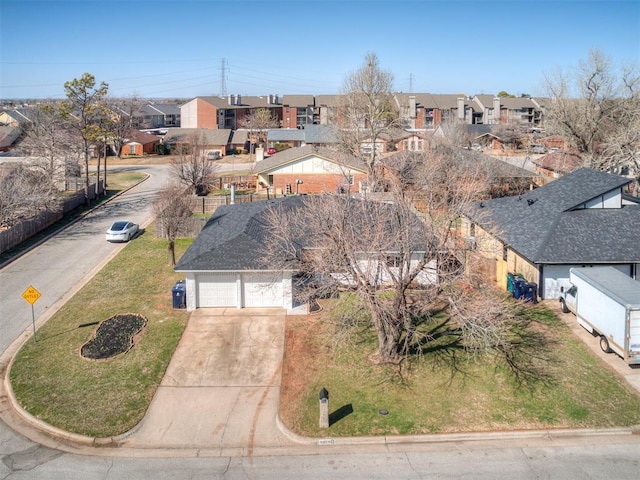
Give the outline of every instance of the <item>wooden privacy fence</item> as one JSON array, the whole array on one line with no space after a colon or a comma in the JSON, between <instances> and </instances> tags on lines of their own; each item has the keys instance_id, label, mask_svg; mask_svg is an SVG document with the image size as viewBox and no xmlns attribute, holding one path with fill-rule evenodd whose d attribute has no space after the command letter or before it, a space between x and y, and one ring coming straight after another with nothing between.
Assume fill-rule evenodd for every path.
<instances>
[{"instance_id":1,"label":"wooden privacy fence","mask_svg":"<svg viewBox=\"0 0 640 480\"><path fill-rule=\"evenodd\" d=\"M59 202L58 206L48 211L39 212L32 217L25 219L9 228L0 232L0 253L4 252L18 245L22 242L33 236L60 220L68 213L76 209L84 204L85 198L84 190L80 190L69 196ZM96 190L96 183L90 185L89 194L89 198L93 200L97 197ZM101 194L104 191L102 179L99 184L99 190Z\"/></svg>"},{"instance_id":2,"label":"wooden privacy fence","mask_svg":"<svg viewBox=\"0 0 640 480\"><path fill-rule=\"evenodd\" d=\"M191 196L192 212L200 214L212 214L216 210L218 206L231 204L232 200L232 196L229 193L224 195L206 196ZM243 203L267 200L267 194L250 193L252 194L235 194L234 203Z\"/></svg>"}]
</instances>

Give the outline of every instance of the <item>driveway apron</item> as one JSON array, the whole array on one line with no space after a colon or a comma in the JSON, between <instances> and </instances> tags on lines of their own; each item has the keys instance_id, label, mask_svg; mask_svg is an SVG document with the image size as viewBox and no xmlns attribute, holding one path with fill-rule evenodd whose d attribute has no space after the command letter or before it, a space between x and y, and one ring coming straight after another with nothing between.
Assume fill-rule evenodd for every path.
<instances>
[{"instance_id":1,"label":"driveway apron","mask_svg":"<svg viewBox=\"0 0 640 480\"><path fill-rule=\"evenodd\" d=\"M123 442L126 446L141 448L176 448L237 449L249 453L256 447L272 447L291 444L277 426L277 416L284 344L285 311L278 309L229 309L199 309L193 312L191 317L146 415L136 431Z\"/></svg>"}]
</instances>

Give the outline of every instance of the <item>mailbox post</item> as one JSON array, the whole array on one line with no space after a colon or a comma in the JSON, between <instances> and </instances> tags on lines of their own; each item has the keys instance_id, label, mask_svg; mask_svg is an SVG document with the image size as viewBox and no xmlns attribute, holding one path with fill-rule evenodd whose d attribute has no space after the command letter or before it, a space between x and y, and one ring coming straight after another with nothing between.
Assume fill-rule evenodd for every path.
<instances>
[{"instance_id":1,"label":"mailbox post","mask_svg":"<svg viewBox=\"0 0 640 480\"><path fill-rule=\"evenodd\" d=\"M329 396L329 392L324 387L320 390L319 397L320 414L319 421L319 428L328 428L329 426L328 400Z\"/></svg>"}]
</instances>

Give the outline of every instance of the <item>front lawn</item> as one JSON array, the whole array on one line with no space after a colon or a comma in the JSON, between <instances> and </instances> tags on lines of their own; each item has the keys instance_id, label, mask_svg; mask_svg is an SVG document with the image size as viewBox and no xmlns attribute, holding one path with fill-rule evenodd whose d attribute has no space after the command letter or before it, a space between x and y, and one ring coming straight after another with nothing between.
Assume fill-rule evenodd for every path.
<instances>
[{"instance_id":1,"label":"front lawn","mask_svg":"<svg viewBox=\"0 0 640 480\"><path fill-rule=\"evenodd\" d=\"M99 437L105 437L124 433L133 427L142 419L161 380L188 319L187 311L172 309L172 287L181 276L167 265L167 242L153 237L154 226L150 226L145 233L132 241L77 294L37 331L37 341L29 340L18 354L12 367L10 377L13 388L20 403L29 413L52 425L70 432ZM146 318L146 324L134 338L134 346L124 353L106 360L92 360L81 356L81 348L93 338L99 323L119 314L136 314ZM186 250L188 241L180 240L176 244L178 256Z\"/></svg>"},{"instance_id":2,"label":"front lawn","mask_svg":"<svg viewBox=\"0 0 640 480\"><path fill-rule=\"evenodd\" d=\"M435 343L431 349L396 366L373 365L369 359L376 348L375 334L361 322L349 328L338 327L327 310L310 317L289 317L286 329L286 349L281 393L280 414L286 426L298 434L309 436L356 436L533 429L586 428L602 428L640 425L640 396L574 337L568 327L543 305L524 307L521 312L533 320L529 327L548 337L549 342L536 350L537 366L543 365L544 375L522 383L517 381L505 364L493 355L469 357L462 350ZM329 391L330 428L319 429L319 391L323 386Z\"/></svg>"}]
</instances>

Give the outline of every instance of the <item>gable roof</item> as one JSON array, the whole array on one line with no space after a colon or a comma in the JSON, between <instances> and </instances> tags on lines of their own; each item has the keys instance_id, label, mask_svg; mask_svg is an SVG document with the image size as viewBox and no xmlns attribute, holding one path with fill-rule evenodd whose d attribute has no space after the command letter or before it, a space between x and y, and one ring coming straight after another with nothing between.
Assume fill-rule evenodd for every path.
<instances>
[{"instance_id":1,"label":"gable roof","mask_svg":"<svg viewBox=\"0 0 640 480\"><path fill-rule=\"evenodd\" d=\"M229 145L232 132L230 129L215 129L217 130L202 128L181 128L177 127L167 129L167 132L163 138L164 143L184 143L189 144L195 139L205 145Z\"/></svg>"},{"instance_id":2,"label":"gable roof","mask_svg":"<svg viewBox=\"0 0 640 480\"><path fill-rule=\"evenodd\" d=\"M484 227L495 231L496 236L526 258L535 263L585 263L640 261L640 244L637 240L637 225L640 220L640 205L627 205L620 208L582 209L582 205L604 194L620 189L632 181L627 178L586 168L582 168L520 196L499 198L478 203L469 217Z\"/></svg>"},{"instance_id":3,"label":"gable roof","mask_svg":"<svg viewBox=\"0 0 640 480\"><path fill-rule=\"evenodd\" d=\"M343 165L351 169L357 170L365 173L367 170L365 165L358 158L327 148L308 145L307 146L290 148L277 153L257 162L253 170L253 174L260 174L291 163L297 162L307 157L315 156L338 165Z\"/></svg>"},{"instance_id":4,"label":"gable roof","mask_svg":"<svg viewBox=\"0 0 640 480\"><path fill-rule=\"evenodd\" d=\"M532 160L535 165L555 172L566 173L573 171L578 167L583 164L583 161L578 154L570 152L553 152Z\"/></svg>"},{"instance_id":5,"label":"gable roof","mask_svg":"<svg viewBox=\"0 0 640 480\"><path fill-rule=\"evenodd\" d=\"M143 144L155 143L161 141L159 136L137 130L133 129L129 133L127 142L135 142L145 145Z\"/></svg>"},{"instance_id":6,"label":"gable roof","mask_svg":"<svg viewBox=\"0 0 640 480\"><path fill-rule=\"evenodd\" d=\"M253 270L261 268L261 262L262 254L260 250L264 233L264 227L267 223L265 216L267 209L276 204L285 201L301 203L301 197L281 197L277 199L220 206L209 219L197 237L184 254L175 267L175 271L210 271Z\"/></svg>"},{"instance_id":7,"label":"gable roof","mask_svg":"<svg viewBox=\"0 0 640 480\"><path fill-rule=\"evenodd\" d=\"M275 207L290 210L305 207L308 196L288 196L269 200L220 206L209 219L197 237L175 266L175 270L180 272L191 271L248 271L257 270L268 271L269 267L265 263L263 246L268 230L270 209ZM363 213L362 201L366 207L374 204L385 209L395 208L393 204L376 202L368 200L349 199L343 196L339 198L349 202L345 207L350 209L352 221L365 221L371 217ZM411 225L413 233L414 247L418 251L426 234L423 223L415 216ZM300 228L300 235L295 242L301 247L318 247L317 240L308 228ZM395 226L387 225L390 232Z\"/></svg>"}]
</instances>

